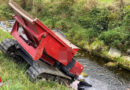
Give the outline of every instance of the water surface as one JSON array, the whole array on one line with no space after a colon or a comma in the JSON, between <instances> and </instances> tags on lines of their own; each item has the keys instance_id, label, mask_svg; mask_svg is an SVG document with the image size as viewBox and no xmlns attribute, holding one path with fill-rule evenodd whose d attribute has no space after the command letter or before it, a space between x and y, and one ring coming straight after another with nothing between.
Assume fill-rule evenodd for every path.
<instances>
[{"instance_id":1,"label":"water surface","mask_svg":"<svg viewBox=\"0 0 130 90\"><path fill-rule=\"evenodd\" d=\"M102 59L88 56L86 57L81 58L77 58L77 59L80 63L84 65L84 71L87 72L87 73L89 76L87 80L89 83L93 85L93 87L91 88L86 88L86 90L130 90L130 71L129 71L122 69L118 68L112 69L110 69L104 66L106 65L103 65L107 62Z\"/></svg>"}]
</instances>

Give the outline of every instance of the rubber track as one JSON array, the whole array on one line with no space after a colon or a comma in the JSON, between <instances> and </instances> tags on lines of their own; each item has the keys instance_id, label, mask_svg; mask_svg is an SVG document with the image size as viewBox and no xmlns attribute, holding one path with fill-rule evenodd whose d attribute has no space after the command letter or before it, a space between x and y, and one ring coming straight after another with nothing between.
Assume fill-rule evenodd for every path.
<instances>
[{"instance_id":1,"label":"rubber track","mask_svg":"<svg viewBox=\"0 0 130 90\"><path fill-rule=\"evenodd\" d=\"M11 47L16 45L16 41L12 39L6 39L0 43L0 49L4 54L8 55L8 51Z\"/></svg>"},{"instance_id":2,"label":"rubber track","mask_svg":"<svg viewBox=\"0 0 130 90\"><path fill-rule=\"evenodd\" d=\"M40 74L32 65L26 72L27 75L30 80L30 81L34 82L38 80L42 80L43 79L47 81L55 81L59 83L59 84L63 84L67 86L71 84L70 83L73 81L68 79L67 79L63 77L55 76L57 75L53 75L46 73L44 73Z\"/></svg>"}]
</instances>

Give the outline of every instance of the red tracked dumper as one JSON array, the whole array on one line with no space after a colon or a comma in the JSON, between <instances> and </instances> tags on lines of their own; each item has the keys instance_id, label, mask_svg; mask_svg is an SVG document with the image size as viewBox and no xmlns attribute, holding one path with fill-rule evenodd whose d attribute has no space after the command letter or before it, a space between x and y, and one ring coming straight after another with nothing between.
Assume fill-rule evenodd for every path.
<instances>
[{"instance_id":1,"label":"red tracked dumper","mask_svg":"<svg viewBox=\"0 0 130 90\"><path fill-rule=\"evenodd\" d=\"M51 30L48 28L43 24L36 18L35 19L33 18L12 0L10 0L9 4L12 8L13 9L15 14L14 19L16 20L15 23L11 32L11 35L15 38L13 39L7 39L0 43L0 50L4 53L18 60L22 59L28 62L30 65L29 69L27 69L26 73L32 82L33 81L39 79L46 78L44 79L49 80L58 81L59 83L63 83L67 84L71 83L74 79L80 75L84 68L82 65L73 58L76 53L79 49L79 48L74 45L67 40L61 33L55 30Z\"/></svg>"}]
</instances>

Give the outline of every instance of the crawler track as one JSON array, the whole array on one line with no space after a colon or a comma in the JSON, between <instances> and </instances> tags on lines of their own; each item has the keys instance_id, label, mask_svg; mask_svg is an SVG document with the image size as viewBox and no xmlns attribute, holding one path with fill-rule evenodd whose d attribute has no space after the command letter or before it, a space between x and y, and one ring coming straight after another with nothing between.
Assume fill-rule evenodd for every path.
<instances>
[{"instance_id":1,"label":"crawler track","mask_svg":"<svg viewBox=\"0 0 130 90\"><path fill-rule=\"evenodd\" d=\"M5 54L9 56L11 56L15 53L16 49L15 46L17 43L15 40L11 39L7 39L3 41L0 43L0 50Z\"/></svg>"},{"instance_id":2,"label":"crawler track","mask_svg":"<svg viewBox=\"0 0 130 90\"><path fill-rule=\"evenodd\" d=\"M60 84L69 85L72 81L71 80L64 77L59 76L55 75L54 75L50 73L42 72L44 73L39 72L35 67L31 66L26 72L27 76L29 77L30 81L34 82L38 80L38 81L41 80L51 81L55 81L59 83Z\"/></svg>"},{"instance_id":3,"label":"crawler track","mask_svg":"<svg viewBox=\"0 0 130 90\"><path fill-rule=\"evenodd\" d=\"M64 74L56 68L51 66L50 66L42 61L38 60L36 63L36 61L32 61L33 63L26 71L27 76L29 77L30 81L34 82L38 80L43 80L43 79L47 81L55 81L59 83L60 84L69 85L72 81L72 79ZM22 59L21 58L19 54L18 56L18 53L17 53L19 49L17 48L18 46L18 44L16 40L11 39L7 39L3 41L0 43L0 50L5 54L8 56L12 57L18 61L16 62L20 62L18 58Z\"/></svg>"}]
</instances>

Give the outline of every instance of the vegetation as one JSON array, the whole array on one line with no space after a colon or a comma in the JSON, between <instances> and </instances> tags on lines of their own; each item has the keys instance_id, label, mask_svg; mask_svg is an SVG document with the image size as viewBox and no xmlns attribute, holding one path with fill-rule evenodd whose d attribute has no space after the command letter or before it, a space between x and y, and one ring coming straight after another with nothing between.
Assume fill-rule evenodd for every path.
<instances>
[{"instance_id":1,"label":"vegetation","mask_svg":"<svg viewBox=\"0 0 130 90\"><path fill-rule=\"evenodd\" d=\"M35 83L30 82L28 78L26 76L25 72L27 68L28 65L26 63L16 64L13 60L13 59L6 56L7 55L2 54L1 50L0 53L0 77L1 77L3 81L2 80L3 85L4 86L0 87L1 90L67 90L71 88L68 88L62 85L60 85L54 82L50 82L42 81ZM12 38L9 34L1 30L0 31L0 42L5 39L8 38Z\"/></svg>"}]
</instances>

